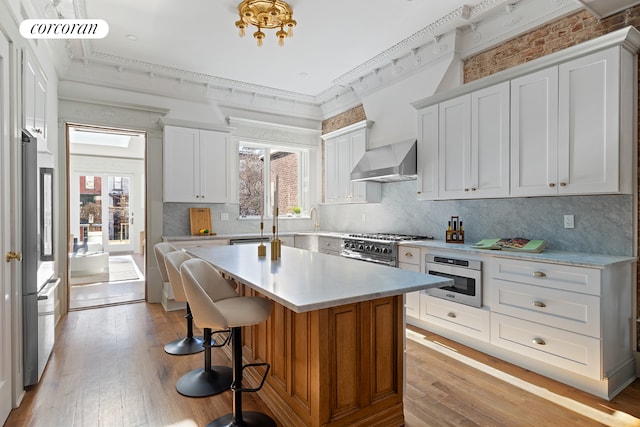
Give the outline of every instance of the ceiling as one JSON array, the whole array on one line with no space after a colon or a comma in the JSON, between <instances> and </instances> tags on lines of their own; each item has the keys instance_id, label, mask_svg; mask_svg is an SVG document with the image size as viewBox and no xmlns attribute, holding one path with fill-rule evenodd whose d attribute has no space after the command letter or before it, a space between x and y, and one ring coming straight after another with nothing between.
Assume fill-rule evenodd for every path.
<instances>
[{"instance_id":1,"label":"ceiling","mask_svg":"<svg viewBox=\"0 0 640 427\"><path fill-rule=\"evenodd\" d=\"M105 39L77 41L72 45L74 60L88 58L95 62L177 73L186 72L311 96L315 96L339 84L341 77L428 26L448 20L448 15L457 11L456 17L464 5L473 6L481 3L500 4L505 0L386 0L382 1L360 0L290 0L298 26L294 30L294 36L286 41L284 47L279 47L273 30L265 30L266 36L263 47L257 47L251 27L244 38L240 38L234 23L238 19L237 6L240 0L191 0L184 2L168 0L47 0L57 7L57 11L65 18L104 19L109 25L109 34Z\"/></svg>"}]
</instances>

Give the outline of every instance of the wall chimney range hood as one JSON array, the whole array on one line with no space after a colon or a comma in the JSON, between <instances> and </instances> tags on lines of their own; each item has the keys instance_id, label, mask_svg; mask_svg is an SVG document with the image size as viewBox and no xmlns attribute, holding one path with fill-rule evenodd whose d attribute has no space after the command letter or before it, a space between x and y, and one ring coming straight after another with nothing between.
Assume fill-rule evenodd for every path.
<instances>
[{"instance_id":1,"label":"wall chimney range hood","mask_svg":"<svg viewBox=\"0 0 640 427\"><path fill-rule=\"evenodd\" d=\"M350 177L352 181L394 182L417 179L417 144L415 139L405 141L374 148L366 151L351 173Z\"/></svg>"}]
</instances>

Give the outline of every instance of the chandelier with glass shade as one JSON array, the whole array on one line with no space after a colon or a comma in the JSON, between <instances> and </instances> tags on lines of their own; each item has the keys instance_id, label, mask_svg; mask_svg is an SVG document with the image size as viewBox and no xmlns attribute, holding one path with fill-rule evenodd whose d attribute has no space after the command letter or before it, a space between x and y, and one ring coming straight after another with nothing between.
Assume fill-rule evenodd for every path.
<instances>
[{"instance_id":1,"label":"chandelier with glass shade","mask_svg":"<svg viewBox=\"0 0 640 427\"><path fill-rule=\"evenodd\" d=\"M245 34L245 30L250 24L256 27L257 31L252 34L257 41L258 46L262 46L265 35L262 29L279 29L276 33L279 45L283 47L285 37L293 37L293 28L297 23L293 18L293 10L286 2L279 0L244 0L238 6L239 19L235 24L239 31L242 38Z\"/></svg>"}]
</instances>

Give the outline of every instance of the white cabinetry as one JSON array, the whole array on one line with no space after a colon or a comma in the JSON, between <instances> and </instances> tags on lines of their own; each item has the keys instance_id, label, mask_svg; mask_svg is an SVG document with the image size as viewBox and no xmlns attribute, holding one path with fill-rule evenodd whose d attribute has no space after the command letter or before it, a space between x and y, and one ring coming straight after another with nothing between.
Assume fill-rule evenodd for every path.
<instances>
[{"instance_id":1,"label":"white cabinetry","mask_svg":"<svg viewBox=\"0 0 640 427\"><path fill-rule=\"evenodd\" d=\"M435 104L418 111L418 131L417 154L417 198L420 200L429 200L436 199L438 195L438 119L439 106Z\"/></svg>"},{"instance_id":2,"label":"white cabinetry","mask_svg":"<svg viewBox=\"0 0 640 427\"><path fill-rule=\"evenodd\" d=\"M418 173L417 190L419 199L453 199L491 197L516 197L594 194L633 194L636 155L635 148L638 139L634 137L636 125L637 70L638 30L628 28L587 43L570 48L473 82L450 91L412 104L418 111Z\"/></svg>"},{"instance_id":3,"label":"white cabinetry","mask_svg":"<svg viewBox=\"0 0 640 427\"><path fill-rule=\"evenodd\" d=\"M320 236L318 239L318 252L326 254L339 256L340 255L342 239L340 238L334 237Z\"/></svg>"},{"instance_id":4,"label":"white cabinetry","mask_svg":"<svg viewBox=\"0 0 640 427\"><path fill-rule=\"evenodd\" d=\"M509 84L504 82L439 104L439 147L438 151L439 165L439 198L453 199L507 196L509 191Z\"/></svg>"},{"instance_id":5,"label":"white cabinetry","mask_svg":"<svg viewBox=\"0 0 640 427\"><path fill-rule=\"evenodd\" d=\"M632 120L625 111L633 101L629 102L628 92L633 89L631 55L619 47L615 47L570 61L512 80L511 92L512 100L511 120L512 126L511 142L512 156L511 194L523 196L565 194L626 193L631 191L630 176L632 147L631 134Z\"/></svg>"},{"instance_id":6,"label":"white cabinetry","mask_svg":"<svg viewBox=\"0 0 640 427\"><path fill-rule=\"evenodd\" d=\"M228 202L231 194L230 184L231 180L227 173L229 164L232 160L229 134L224 132L169 126L164 127L164 202L212 203L223 203Z\"/></svg>"},{"instance_id":7,"label":"white cabinetry","mask_svg":"<svg viewBox=\"0 0 640 427\"><path fill-rule=\"evenodd\" d=\"M325 142L325 203L350 203L379 202L381 198L381 188L379 183L373 182L352 182L350 178L351 172L366 150L368 129L373 122L363 121L327 134L323 135Z\"/></svg>"},{"instance_id":8,"label":"white cabinetry","mask_svg":"<svg viewBox=\"0 0 640 427\"><path fill-rule=\"evenodd\" d=\"M398 267L405 270L420 272L424 272L424 260L421 255L421 251L419 247L401 245L397 247L398 253ZM405 293L405 311L406 315L417 319L420 317L420 305L421 291L417 291L413 292Z\"/></svg>"},{"instance_id":9,"label":"white cabinetry","mask_svg":"<svg viewBox=\"0 0 640 427\"><path fill-rule=\"evenodd\" d=\"M407 323L429 330L503 360L609 400L635 379L634 340L634 284L636 264L633 258L561 253L556 256L546 253L539 255L482 254L483 307L477 308L430 296L423 292L420 296L420 317L407 316ZM423 256L432 249L422 247Z\"/></svg>"},{"instance_id":10,"label":"white cabinetry","mask_svg":"<svg viewBox=\"0 0 640 427\"><path fill-rule=\"evenodd\" d=\"M558 135L557 68L553 67L512 80L511 85L511 194L515 196L534 195L550 195L556 193L555 184L557 180L557 141Z\"/></svg>"},{"instance_id":11,"label":"white cabinetry","mask_svg":"<svg viewBox=\"0 0 640 427\"><path fill-rule=\"evenodd\" d=\"M25 52L23 56L23 125L31 134L37 138L38 151L48 151L47 142L47 83L43 72L34 60Z\"/></svg>"},{"instance_id":12,"label":"white cabinetry","mask_svg":"<svg viewBox=\"0 0 640 427\"><path fill-rule=\"evenodd\" d=\"M318 236L312 235L296 234L294 237L294 247L307 250L314 252L318 252Z\"/></svg>"},{"instance_id":13,"label":"white cabinetry","mask_svg":"<svg viewBox=\"0 0 640 427\"><path fill-rule=\"evenodd\" d=\"M490 336L490 314L489 310L469 306L447 300L440 298L433 297L423 292L420 301L421 301L420 318L429 325L434 325L482 341L489 342Z\"/></svg>"},{"instance_id":14,"label":"white cabinetry","mask_svg":"<svg viewBox=\"0 0 640 427\"><path fill-rule=\"evenodd\" d=\"M418 112L419 139L418 150L418 199L458 199L488 197L503 197L509 195L509 82L499 84L432 105Z\"/></svg>"},{"instance_id":15,"label":"white cabinetry","mask_svg":"<svg viewBox=\"0 0 640 427\"><path fill-rule=\"evenodd\" d=\"M545 374L547 369L541 362L549 366L549 376L562 380L574 373L587 379L577 379L575 386L583 388L591 380L597 381L601 389L589 390L605 398L609 398L634 379L631 319L633 315L632 300L632 280L631 263L616 264L603 269L539 262L496 259L491 265L491 279L488 288L491 311L491 343L527 358L518 358L519 364Z\"/></svg>"}]
</instances>

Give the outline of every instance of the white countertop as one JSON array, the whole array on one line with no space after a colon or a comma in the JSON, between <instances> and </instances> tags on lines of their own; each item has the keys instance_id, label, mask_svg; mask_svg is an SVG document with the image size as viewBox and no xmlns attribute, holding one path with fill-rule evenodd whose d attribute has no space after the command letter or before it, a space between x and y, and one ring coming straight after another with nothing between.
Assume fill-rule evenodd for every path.
<instances>
[{"instance_id":1,"label":"white countertop","mask_svg":"<svg viewBox=\"0 0 640 427\"><path fill-rule=\"evenodd\" d=\"M281 260L271 261L267 244L267 256L261 259L257 255L257 244L230 246L208 246L186 250L190 255L204 259L223 272L288 308L298 313L391 296L451 283L448 279L386 266L283 246Z\"/></svg>"},{"instance_id":2,"label":"white countertop","mask_svg":"<svg viewBox=\"0 0 640 427\"><path fill-rule=\"evenodd\" d=\"M594 268L603 268L617 264L637 261L636 257L595 254L563 251L545 250L540 253L529 253L510 251L479 249L473 248L471 244L454 244L436 240L428 241L414 241L402 243L405 246L415 246L432 249L441 249L455 251L461 253L472 253L476 254L502 258L544 262Z\"/></svg>"}]
</instances>

